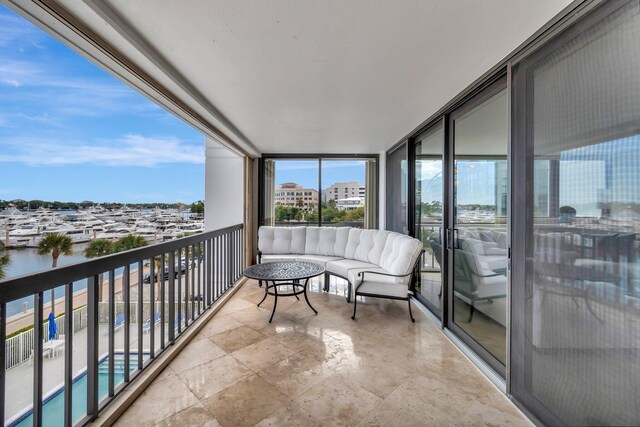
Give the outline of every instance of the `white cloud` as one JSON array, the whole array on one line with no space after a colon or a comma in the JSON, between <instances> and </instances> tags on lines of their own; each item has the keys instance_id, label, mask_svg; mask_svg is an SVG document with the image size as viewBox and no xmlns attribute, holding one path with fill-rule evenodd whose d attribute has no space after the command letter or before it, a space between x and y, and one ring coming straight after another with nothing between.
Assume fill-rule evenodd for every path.
<instances>
[{"instance_id":1,"label":"white cloud","mask_svg":"<svg viewBox=\"0 0 640 427\"><path fill-rule=\"evenodd\" d=\"M199 164L205 163L204 144L198 146L187 144L177 138L155 137L146 137L139 135L128 135L116 140L101 140L91 144L54 141L43 139L23 138L1 141L0 146L4 146L0 155L0 162L18 162L34 166L41 165L59 165L92 164L106 166L133 166L152 167L164 164L186 163Z\"/></svg>"},{"instance_id":2,"label":"white cloud","mask_svg":"<svg viewBox=\"0 0 640 427\"><path fill-rule=\"evenodd\" d=\"M19 87L22 85L20 81L13 79L8 79L4 81L6 82L5 83L10 86L15 87Z\"/></svg>"},{"instance_id":3,"label":"white cloud","mask_svg":"<svg viewBox=\"0 0 640 427\"><path fill-rule=\"evenodd\" d=\"M34 31L35 27L27 21L15 15L4 13L0 15L0 46L4 46L19 42L24 42L29 40L34 43L33 39L39 38L38 32Z\"/></svg>"}]
</instances>

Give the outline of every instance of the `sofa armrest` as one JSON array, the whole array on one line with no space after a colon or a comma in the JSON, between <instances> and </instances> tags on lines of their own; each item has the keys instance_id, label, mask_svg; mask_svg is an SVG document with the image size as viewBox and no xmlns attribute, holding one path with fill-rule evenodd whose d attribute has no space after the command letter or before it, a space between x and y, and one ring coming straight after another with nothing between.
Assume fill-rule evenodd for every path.
<instances>
[{"instance_id":1,"label":"sofa armrest","mask_svg":"<svg viewBox=\"0 0 640 427\"><path fill-rule=\"evenodd\" d=\"M504 256L506 257L508 253L507 249L502 248L495 246L491 246L493 247L487 247L485 250L485 255L494 256Z\"/></svg>"},{"instance_id":2,"label":"sofa armrest","mask_svg":"<svg viewBox=\"0 0 640 427\"><path fill-rule=\"evenodd\" d=\"M413 277L419 268L419 263L422 257L425 252L423 248L420 252L410 272L405 274L397 274L385 273L374 271L363 271L358 273L358 277L362 279L360 283L356 288L356 292L360 286L364 283L365 279L365 274L372 274L389 277L402 278L409 277ZM413 284L413 280L410 280L408 284L409 289Z\"/></svg>"},{"instance_id":3,"label":"sofa armrest","mask_svg":"<svg viewBox=\"0 0 640 427\"><path fill-rule=\"evenodd\" d=\"M362 280L364 280L364 274L366 273L380 275L392 277L396 277L400 278L402 277L406 277L414 273L412 272L402 275L396 275L388 273L385 273L373 271L363 271L358 273L358 277L362 277Z\"/></svg>"},{"instance_id":4,"label":"sofa armrest","mask_svg":"<svg viewBox=\"0 0 640 427\"><path fill-rule=\"evenodd\" d=\"M373 271L366 271L360 272L359 271L358 276L361 280L357 287L356 286L355 292L357 292L360 287L365 283L365 273L372 275L372 274L389 277L402 278L407 277L413 275L413 269L412 272L402 275L396 275L388 273L385 273ZM409 288L411 284L410 280L407 287Z\"/></svg>"}]
</instances>

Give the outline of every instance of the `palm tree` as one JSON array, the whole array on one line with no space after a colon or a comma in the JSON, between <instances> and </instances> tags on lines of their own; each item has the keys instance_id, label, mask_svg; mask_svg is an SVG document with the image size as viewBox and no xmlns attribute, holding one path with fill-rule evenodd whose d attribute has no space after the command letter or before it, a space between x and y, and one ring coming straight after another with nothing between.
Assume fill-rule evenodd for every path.
<instances>
[{"instance_id":1,"label":"palm tree","mask_svg":"<svg viewBox=\"0 0 640 427\"><path fill-rule=\"evenodd\" d=\"M96 239L89 242L89 243L85 249L84 253L87 258L96 258L108 255L114 253L114 244L112 241L105 239ZM103 289L104 285L103 280L103 273L100 273L98 281L99 285L99 289L98 294L100 303L103 299Z\"/></svg>"},{"instance_id":2,"label":"palm tree","mask_svg":"<svg viewBox=\"0 0 640 427\"><path fill-rule=\"evenodd\" d=\"M9 264L10 260L8 254L3 253L4 251L4 246L0 241L0 280L2 280L5 276L6 272L6 268Z\"/></svg>"},{"instance_id":3,"label":"palm tree","mask_svg":"<svg viewBox=\"0 0 640 427\"><path fill-rule=\"evenodd\" d=\"M120 252L134 249L142 247L149 245L147 241L143 236L133 234L129 234L123 237L122 237L116 241L113 248L115 252Z\"/></svg>"},{"instance_id":4,"label":"palm tree","mask_svg":"<svg viewBox=\"0 0 640 427\"><path fill-rule=\"evenodd\" d=\"M73 251L72 247L73 243L72 239L68 236L58 233L49 233L39 242L37 250L38 255L45 255L50 254L52 257L52 268L56 268L59 256L62 255L72 255ZM52 287L51 292L51 310L55 315L54 302L54 290Z\"/></svg>"}]
</instances>

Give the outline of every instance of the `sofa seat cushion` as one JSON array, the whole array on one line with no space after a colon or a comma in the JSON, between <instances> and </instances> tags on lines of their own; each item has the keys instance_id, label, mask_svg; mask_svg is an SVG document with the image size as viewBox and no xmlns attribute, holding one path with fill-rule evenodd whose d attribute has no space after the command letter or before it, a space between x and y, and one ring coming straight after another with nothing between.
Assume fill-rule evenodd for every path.
<instances>
[{"instance_id":1,"label":"sofa seat cushion","mask_svg":"<svg viewBox=\"0 0 640 427\"><path fill-rule=\"evenodd\" d=\"M331 261L326 264L326 269L328 272L348 279L348 274L350 270L354 269L367 270L371 270L379 268L379 266L374 264L362 261L355 260L349 259L341 259L343 260Z\"/></svg>"},{"instance_id":2,"label":"sofa seat cushion","mask_svg":"<svg viewBox=\"0 0 640 427\"><path fill-rule=\"evenodd\" d=\"M311 262L319 264L326 268L327 262L341 260L341 257L330 256L316 255L303 255L301 256L297 256L297 261Z\"/></svg>"},{"instance_id":3,"label":"sofa seat cushion","mask_svg":"<svg viewBox=\"0 0 640 427\"><path fill-rule=\"evenodd\" d=\"M369 294L391 296L389 297L407 298L409 294L408 287L404 285L394 284L372 280L367 279L358 289L358 293L364 293Z\"/></svg>"},{"instance_id":4,"label":"sofa seat cushion","mask_svg":"<svg viewBox=\"0 0 640 427\"><path fill-rule=\"evenodd\" d=\"M300 255L285 254L277 255L271 255L267 254L269 255L262 255L261 259L261 263L275 262L290 261L296 261L299 256L300 258Z\"/></svg>"}]
</instances>

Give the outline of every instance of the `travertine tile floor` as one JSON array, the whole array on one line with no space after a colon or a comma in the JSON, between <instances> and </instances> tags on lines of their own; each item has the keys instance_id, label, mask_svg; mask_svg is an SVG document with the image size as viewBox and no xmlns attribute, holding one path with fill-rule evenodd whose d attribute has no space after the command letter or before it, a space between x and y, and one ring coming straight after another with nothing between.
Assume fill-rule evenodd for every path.
<instances>
[{"instance_id":1,"label":"travertine tile floor","mask_svg":"<svg viewBox=\"0 0 640 427\"><path fill-rule=\"evenodd\" d=\"M313 280L309 299L319 312L316 317L303 300L280 298L273 323L268 323L273 297L268 297L261 309L255 306L264 293L253 280L246 283L118 421L118 426L196 426L298 426L361 425L365 426L468 425L531 425L517 410L444 336L419 310L414 308L415 324L410 323L405 302L371 299L359 304L357 321L351 321L352 306L341 295L344 282L332 279L330 293L320 292L321 281Z\"/></svg>"}]
</instances>

